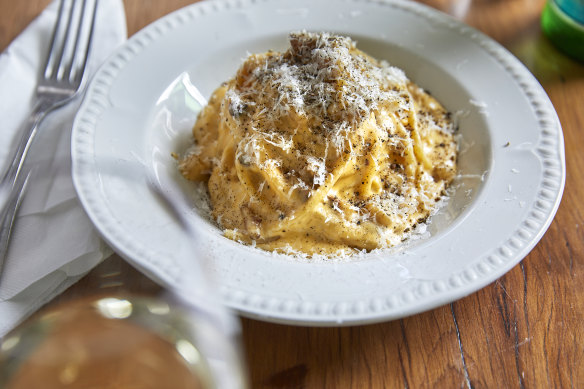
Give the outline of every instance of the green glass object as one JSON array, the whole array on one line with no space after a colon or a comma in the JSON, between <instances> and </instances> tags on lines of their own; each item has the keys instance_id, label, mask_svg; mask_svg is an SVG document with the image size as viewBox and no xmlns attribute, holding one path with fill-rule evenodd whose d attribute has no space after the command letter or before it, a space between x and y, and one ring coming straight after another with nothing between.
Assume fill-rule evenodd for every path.
<instances>
[{"instance_id":1,"label":"green glass object","mask_svg":"<svg viewBox=\"0 0 584 389\"><path fill-rule=\"evenodd\" d=\"M584 62L584 0L548 0L542 13L541 21L542 29L548 38L552 41L555 46L568 55L580 61Z\"/></svg>"}]
</instances>

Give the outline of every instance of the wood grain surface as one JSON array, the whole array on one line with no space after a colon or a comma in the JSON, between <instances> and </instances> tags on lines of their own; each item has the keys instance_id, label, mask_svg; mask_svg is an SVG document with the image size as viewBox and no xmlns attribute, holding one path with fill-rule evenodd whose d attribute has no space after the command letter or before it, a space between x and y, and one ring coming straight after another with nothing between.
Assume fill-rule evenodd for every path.
<instances>
[{"instance_id":1,"label":"wood grain surface","mask_svg":"<svg viewBox=\"0 0 584 389\"><path fill-rule=\"evenodd\" d=\"M563 127L566 145L567 181L563 200L556 217L542 240L522 262L492 284L463 299L437 309L400 320L380 324L342 328L314 328L279 325L242 318L243 338L252 388L584 388L584 254L583 212L584 172L584 66L559 53L540 32L539 21L543 0L473 0L465 21L494 38L518 57L540 81L554 104ZM0 1L0 49L5 48L47 4L48 0ZM114 256L59 298L66 299L95 287L100 269L114 268L112 288L127 282L151 290L157 287L117 256ZM192 2L187 0L125 0L128 29L130 35L154 20ZM447 11L448 0L424 0Z\"/></svg>"}]
</instances>

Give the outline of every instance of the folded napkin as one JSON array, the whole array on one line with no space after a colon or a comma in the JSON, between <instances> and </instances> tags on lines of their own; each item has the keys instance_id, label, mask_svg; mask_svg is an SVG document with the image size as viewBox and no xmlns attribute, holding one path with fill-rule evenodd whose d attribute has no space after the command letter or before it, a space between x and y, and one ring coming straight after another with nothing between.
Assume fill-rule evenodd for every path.
<instances>
[{"instance_id":1,"label":"folded napkin","mask_svg":"<svg viewBox=\"0 0 584 389\"><path fill-rule=\"evenodd\" d=\"M71 174L71 160L70 143L73 118L78 109L82 96L78 96L63 107L49 114L41 124L26 163L31 170L27 191L16 220L8 253L0 279L0 338L29 315L78 280L102 260L111 254L111 250L102 242L82 208L74 190ZM20 137L19 133L29 114L32 105L37 76L42 65L57 16L58 1L54 0L0 56L0 115L2 122L0 129L0 171L5 172L15 144ZM92 49L86 71L86 82L111 52L127 38L124 9L121 0L99 1Z\"/></svg>"}]
</instances>

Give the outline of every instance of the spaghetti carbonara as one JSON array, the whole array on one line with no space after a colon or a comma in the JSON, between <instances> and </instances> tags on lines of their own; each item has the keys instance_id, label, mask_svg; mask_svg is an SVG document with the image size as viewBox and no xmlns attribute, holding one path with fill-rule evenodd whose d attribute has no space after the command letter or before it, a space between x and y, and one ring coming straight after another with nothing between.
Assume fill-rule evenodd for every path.
<instances>
[{"instance_id":1,"label":"spaghetti carbonara","mask_svg":"<svg viewBox=\"0 0 584 389\"><path fill-rule=\"evenodd\" d=\"M290 47L282 53L272 51L248 56L232 79L217 88L193 127L194 145L179 161L179 169L186 179L207 182L213 216L229 238L278 252L328 255L395 246L400 243L431 216L455 173L457 148L450 114L430 95L407 78L402 70L375 59L358 50L352 40L344 36L300 32L289 35Z\"/></svg>"}]
</instances>

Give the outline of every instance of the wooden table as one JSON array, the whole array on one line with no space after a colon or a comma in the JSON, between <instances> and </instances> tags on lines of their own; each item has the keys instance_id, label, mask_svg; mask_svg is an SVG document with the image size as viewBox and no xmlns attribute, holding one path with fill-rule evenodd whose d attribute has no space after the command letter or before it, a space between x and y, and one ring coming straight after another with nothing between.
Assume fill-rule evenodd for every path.
<instances>
[{"instance_id":1,"label":"wooden table","mask_svg":"<svg viewBox=\"0 0 584 389\"><path fill-rule=\"evenodd\" d=\"M543 85L555 106L564 130L568 176L563 200L555 219L545 236L529 255L508 273L487 287L459 301L418 315L386 323L346 328L314 328L279 325L242 318L244 344L253 388L380 388L385 387L418 388L458 388L584 387L584 293L580 289L584 283L584 244L583 221L584 203L580 197L584 194L584 66L569 59L557 51L540 33L539 16L544 0L474 0L466 21L497 40L522 60ZM0 0L0 49L4 48L41 10L50 0L30 0L24 1ZM188 0L125 0L128 28L130 35L154 20L192 2ZM147 289L157 287L115 255L65 293L60 299L70 298L81 291L95 287L100 269L114 268L111 286L115 288L118 281L129 282ZM444 4L446 0L425 0Z\"/></svg>"}]
</instances>

